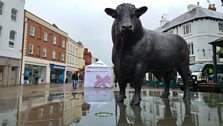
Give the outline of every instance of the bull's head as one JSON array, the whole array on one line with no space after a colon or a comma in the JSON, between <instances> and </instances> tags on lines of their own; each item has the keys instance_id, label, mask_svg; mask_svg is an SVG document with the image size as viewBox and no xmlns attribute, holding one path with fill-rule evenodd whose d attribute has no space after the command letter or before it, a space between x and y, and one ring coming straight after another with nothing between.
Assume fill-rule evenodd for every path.
<instances>
[{"instance_id":1,"label":"bull's head","mask_svg":"<svg viewBox=\"0 0 223 126\"><path fill-rule=\"evenodd\" d=\"M118 27L119 32L132 32L137 31L137 29L142 27L140 22L139 17L147 11L147 7L144 6L139 8L135 8L135 6L131 4L125 3L124 4L120 4L116 9L106 8L105 11L107 14L115 19L116 26Z\"/></svg>"}]
</instances>

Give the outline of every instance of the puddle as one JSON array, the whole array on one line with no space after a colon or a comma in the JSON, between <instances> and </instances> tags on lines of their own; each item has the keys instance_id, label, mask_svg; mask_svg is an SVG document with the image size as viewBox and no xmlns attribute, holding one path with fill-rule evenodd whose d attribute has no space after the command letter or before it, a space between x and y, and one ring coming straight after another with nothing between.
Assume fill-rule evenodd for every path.
<instances>
[{"instance_id":1,"label":"puddle","mask_svg":"<svg viewBox=\"0 0 223 126\"><path fill-rule=\"evenodd\" d=\"M87 88L83 90L72 90L69 88L63 90L60 86L54 86L54 87L40 89L33 89L29 91L29 89L21 89L17 95L10 95L10 92L1 93L0 97L4 97L5 98L0 100L0 123L4 126L77 126L95 126L99 125L108 126L124 126L128 125L141 126L203 126L207 125L214 126L219 126L223 125L223 94L211 93L195 93L191 92L191 100L182 100L182 91L176 90L171 91L169 99L162 99L159 97L162 93L162 89L143 89L141 94L142 100L139 106L131 106L129 104L134 92L131 90L127 90L127 97L124 102L116 104L114 97L118 92L113 89ZM53 89L51 88L58 88L61 90ZM32 93L32 95L28 94Z\"/></svg>"}]
</instances>

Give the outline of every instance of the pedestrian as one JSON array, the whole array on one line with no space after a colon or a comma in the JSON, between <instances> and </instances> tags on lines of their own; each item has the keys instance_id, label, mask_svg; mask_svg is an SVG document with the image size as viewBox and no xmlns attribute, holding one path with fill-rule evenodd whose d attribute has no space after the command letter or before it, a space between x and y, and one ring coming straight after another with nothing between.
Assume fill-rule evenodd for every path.
<instances>
[{"instance_id":1,"label":"pedestrian","mask_svg":"<svg viewBox=\"0 0 223 126\"><path fill-rule=\"evenodd\" d=\"M36 74L34 78L35 78L35 84L37 85L39 80L39 76Z\"/></svg>"},{"instance_id":2,"label":"pedestrian","mask_svg":"<svg viewBox=\"0 0 223 126\"><path fill-rule=\"evenodd\" d=\"M29 82L28 78L29 77L25 75L24 80L24 86L27 86Z\"/></svg>"},{"instance_id":3,"label":"pedestrian","mask_svg":"<svg viewBox=\"0 0 223 126\"><path fill-rule=\"evenodd\" d=\"M77 88L78 80L78 72L74 72L72 76L73 86L74 90L75 89Z\"/></svg>"}]
</instances>

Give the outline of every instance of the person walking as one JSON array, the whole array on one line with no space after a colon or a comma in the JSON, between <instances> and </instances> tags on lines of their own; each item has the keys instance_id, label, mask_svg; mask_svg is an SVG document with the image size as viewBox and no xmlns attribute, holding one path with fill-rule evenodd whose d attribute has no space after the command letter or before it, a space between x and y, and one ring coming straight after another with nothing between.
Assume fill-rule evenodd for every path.
<instances>
[{"instance_id":1,"label":"person walking","mask_svg":"<svg viewBox=\"0 0 223 126\"><path fill-rule=\"evenodd\" d=\"M74 90L75 89L77 88L78 80L78 72L74 72L72 76L73 86Z\"/></svg>"}]
</instances>

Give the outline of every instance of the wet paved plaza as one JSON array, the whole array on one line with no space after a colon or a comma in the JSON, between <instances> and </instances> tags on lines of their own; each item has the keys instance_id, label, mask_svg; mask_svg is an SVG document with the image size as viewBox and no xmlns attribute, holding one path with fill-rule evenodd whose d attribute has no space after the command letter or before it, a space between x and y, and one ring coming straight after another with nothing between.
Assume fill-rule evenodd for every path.
<instances>
[{"instance_id":1,"label":"wet paved plaza","mask_svg":"<svg viewBox=\"0 0 223 126\"><path fill-rule=\"evenodd\" d=\"M130 106L130 101L133 94L133 89L127 89L127 97L124 102L116 104L114 97L118 92L116 88L111 89L87 88L84 89L80 87L77 89L73 90L70 84L50 84L46 85L36 85L24 87L8 87L0 88L0 125L5 126L223 126L223 94L211 93L204 93L191 92L191 100L182 100L183 92L177 89L172 90L169 99L162 99L159 97L162 93L162 89L157 89L143 88L141 93L142 99L140 106Z\"/></svg>"}]
</instances>

